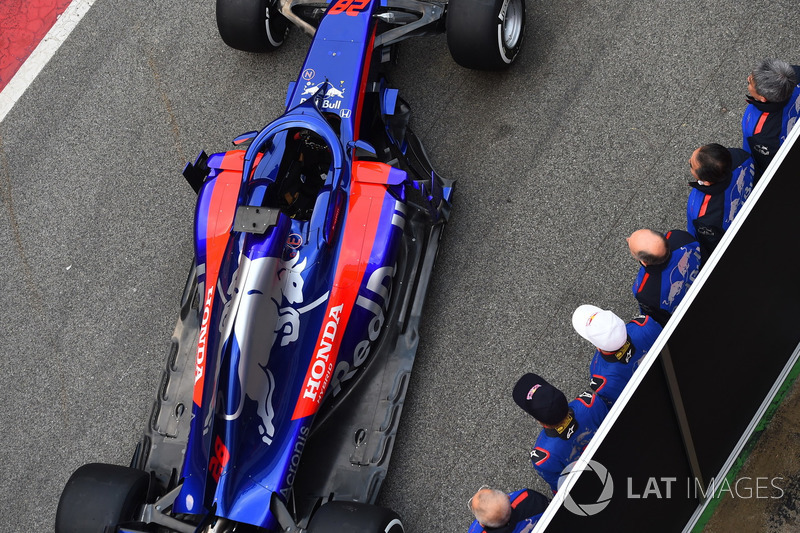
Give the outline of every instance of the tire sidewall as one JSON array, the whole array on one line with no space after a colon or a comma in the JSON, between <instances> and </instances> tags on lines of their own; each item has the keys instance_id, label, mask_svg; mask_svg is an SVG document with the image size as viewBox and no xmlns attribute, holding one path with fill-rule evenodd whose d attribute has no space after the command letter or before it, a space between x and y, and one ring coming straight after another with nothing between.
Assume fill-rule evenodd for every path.
<instances>
[{"instance_id":1,"label":"tire sidewall","mask_svg":"<svg viewBox=\"0 0 800 533\"><path fill-rule=\"evenodd\" d=\"M394 511L381 507L364 503L352 502L334 501L325 504L316 511L312 517L307 530L308 533L340 533L344 532L353 533L404 533L405 531L401 518Z\"/></svg>"},{"instance_id":2,"label":"tire sidewall","mask_svg":"<svg viewBox=\"0 0 800 533\"><path fill-rule=\"evenodd\" d=\"M500 3L498 11L498 21L496 27L498 42L498 51L501 56L504 63L508 66L513 62L520 50L524 39L524 31L526 11L525 10L525 0L496 0L495 4ZM521 17L521 27L519 30L519 34L510 48L505 44L503 22L499 19L505 19L513 14L508 12L515 9L520 12L512 15Z\"/></svg>"},{"instance_id":3,"label":"tire sidewall","mask_svg":"<svg viewBox=\"0 0 800 533\"><path fill-rule=\"evenodd\" d=\"M288 22L271 3L265 9L265 32L267 40L272 48L277 48L284 43L288 33Z\"/></svg>"},{"instance_id":4,"label":"tire sidewall","mask_svg":"<svg viewBox=\"0 0 800 533\"><path fill-rule=\"evenodd\" d=\"M524 39L525 21L525 0L449 0L445 22L448 46L455 61L464 67L482 70L497 70L507 68L516 58L521 48ZM509 47L505 44L504 24L510 24L516 37Z\"/></svg>"},{"instance_id":5,"label":"tire sidewall","mask_svg":"<svg viewBox=\"0 0 800 533\"><path fill-rule=\"evenodd\" d=\"M216 20L219 33L223 41L232 48L252 53L269 52L281 46L285 41L289 28L289 21L278 11L275 0L216 0Z\"/></svg>"}]
</instances>

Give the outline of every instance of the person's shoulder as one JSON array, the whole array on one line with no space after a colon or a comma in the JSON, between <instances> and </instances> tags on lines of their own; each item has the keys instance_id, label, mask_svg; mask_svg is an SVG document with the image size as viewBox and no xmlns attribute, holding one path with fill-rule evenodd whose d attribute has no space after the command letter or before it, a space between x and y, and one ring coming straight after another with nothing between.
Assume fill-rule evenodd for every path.
<instances>
[{"instance_id":1,"label":"person's shoulder","mask_svg":"<svg viewBox=\"0 0 800 533\"><path fill-rule=\"evenodd\" d=\"M529 489L523 489L510 495L512 510L512 521L518 525L525 525L529 524L531 520L537 520L546 509L550 501L546 496L537 491ZM514 531L518 531L515 527Z\"/></svg>"},{"instance_id":2,"label":"person's shoulder","mask_svg":"<svg viewBox=\"0 0 800 533\"><path fill-rule=\"evenodd\" d=\"M607 412L607 406L592 390L586 390L577 396L570 404L576 414L580 423L580 415L577 413L586 412L594 413L600 411Z\"/></svg>"},{"instance_id":3,"label":"person's shoulder","mask_svg":"<svg viewBox=\"0 0 800 533\"><path fill-rule=\"evenodd\" d=\"M638 354L646 353L659 336L663 329L662 325L654 318L648 315L641 315L633 318L626 326L628 334L633 344L636 348Z\"/></svg>"},{"instance_id":4,"label":"person's shoulder","mask_svg":"<svg viewBox=\"0 0 800 533\"><path fill-rule=\"evenodd\" d=\"M548 441L540 442L540 438L530 452L530 458L534 467L543 468L547 462L551 455L551 451L548 448Z\"/></svg>"},{"instance_id":5,"label":"person's shoulder","mask_svg":"<svg viewBox=\"0 0 800 533\"><path fill-rule=\"evenodd\" d=\"M668 263L679 261L684 257L699 254L699 243L696 237L687 231L676 229L668 232L668 242L670 251L672 258Z\"/></svg>"},{"instance_id":6,"label":"person's shoulder","mask_svg":"<svg viewBox=\"0 0 800 533\"><path fill-rule=\"evenodd\" d=\"M732 161L732 169L736 169L746 164L748 165L752 164L751 158L751 154L744 149L740 148L729 147L728 150L731 155Z\"/></svg>"},{"instance_id":7,"label":"person's shoulder","mask_svg":"<svg viewBox=\"0 0 800 533\"><path fill-rule=\"evenodd\" d=\"M704 190L706 186L701 185L695 181L691 181L687 184L691 187L688 196L688 202L690 203L694 200L696 200L703 197L707 194Z\"/></svg>"},{"instance_id":8,"label":"person's shoulder","mask_svg":"<svg viewBox=\"0 0 800 533\"><path fill-rule=\"evenodd\" d=\"M597 394L591 390L586 390L579 395L574 401L579 407L575 409L578 420L581 426L597 427L608 412L608 406L604 400Z\"/></svg>"},{"instance_id":9,"label":"person's shoulder","mask_svg":"<svg viewBox=\"0 0 800 533\"><path fill-rule=\"evenodd\" d=\"M509 498L513 509L520 509L525 511L524 517L528 517L535 513L543 512L549 503L549 499L541 493L535 490L527 488L523 488L509 494Z\"/></svg>"},{"instance_id":10,"label":"person's shoulder","mask_svg":"<svg viewBox=\"0 0 800 533\"><path fill-rule=\"evenodd\" d=\"M665 236L669 244L670 249L673 250L687 246L696 245L697 243L695 237L685 230L678 229L674 229L666 233Z\"/></svg>"},{"instance_id":11,"label":"person's shoulder","mask_svg":"<svg viewBox=\"0 0 800 533\"><path fill-rule=\"evenodd\" d=\"M533 529L538 523L543 513L539 513L534 516L529 517L517 523L514 529L511 533L531 533Z\"/></svg>"},{"instance_id":12,"label":"person's shoulder","mask_svg":"<svg viewBox=\"0 0 800 533\"><path fill-rule=\"evenodd\" d=\"M649 315L643 314L635 316L626 324L626 328L629 334L635 333L644 330L662 330L662 326Z\"/></svg>"}]
</instances>

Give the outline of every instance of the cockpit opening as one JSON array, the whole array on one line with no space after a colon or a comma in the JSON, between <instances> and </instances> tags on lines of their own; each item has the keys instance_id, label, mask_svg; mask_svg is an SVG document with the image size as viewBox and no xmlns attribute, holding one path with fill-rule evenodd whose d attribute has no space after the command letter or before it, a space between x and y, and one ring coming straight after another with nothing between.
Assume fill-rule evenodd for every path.
<instances>
[{"instance_id":1,"label":"cockpit opening","mask_svg":"<svg viewBox=\"0 0 800 533\"><path fill-rule=\"evenodd\" d=\"M290 217L301 220L309 220L318 196L331 170L332 162L331 150L322 137L307 128L294 128L287 131L285 148L275 181L267 192L267 201L274 204Z\"/></svg>"}]
</instances>

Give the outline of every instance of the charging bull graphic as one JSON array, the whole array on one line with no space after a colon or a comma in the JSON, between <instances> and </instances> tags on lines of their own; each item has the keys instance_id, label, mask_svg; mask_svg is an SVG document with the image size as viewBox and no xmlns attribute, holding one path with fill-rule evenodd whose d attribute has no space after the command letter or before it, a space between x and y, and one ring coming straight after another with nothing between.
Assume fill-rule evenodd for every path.
<instances>
[{"instance_id":1,"label":"charging bull graphic","mask_svg":"<svg viewBox=\"0 0 800 533\"><path fill-rule=\"evenodd\" d=\"M754 173L754 167L752 163L746 167L741 167L734 173L733 180L735 185L729 193L730 210L727 217L724 222L726 226L731 224L736 215L742 207L745 201L749 196L752 191L753 186L752 181L752 177Z\"/></svg>"},{"instance_id":2,"label":"charging bull graphic","mask_svg":"<svg viewBox=\"0 0 800 533\"><path fill-rule=\"evenodd\" d=\"M332 85L328 83L328 87L324 93L324 97L343 98L345 89L343 86L338 89ZM305 86L302 95L305 96L315 95L322 85L324 85L328 82L324 82L319 84L315 84L308 82Z\"/></svg>"},{"instance_id":3,"label":"charging bull graphic","mask_svg":"<svg viewBox=\"0 0 800 533\"><path fill-rule=\"evenodd\" d=\"M670 289L667 298L661 303L671 308L675 306L676 299L682 298L684 294L697 276L699 272L698 266L700 262L700 256L699 249L694 249L684 255L670 273Z\"/></svg>"},{"instance_id":4,"label":"charging bull graphic","mask_svg":"<svg viewBox=\"0 0 800 533\"><path fill-rule=\"evenodd\" d=\"M303 303L303 283L302 273L306 266L306 260L299 261L299 254L285 262L273 256L251 260L245 257L233 278L232 291L234 296L228 303L231 309L225 321L233 318L232 332L239 347L237 374L239 394L238 402L233 402L223 415L226 420L236 420L243 412L246 396L257 403L257 413L261 421L258 430L263 442L270 445L275 432L273 421L275 415L272 400L275 389L275 379L267 366L273 345L287 346L298 339L301 314L323 303L327 299L327 294L311 304L299 309L293 306ZM271 329L268 324L275 324Z\"/></svg>"}]
</instances>

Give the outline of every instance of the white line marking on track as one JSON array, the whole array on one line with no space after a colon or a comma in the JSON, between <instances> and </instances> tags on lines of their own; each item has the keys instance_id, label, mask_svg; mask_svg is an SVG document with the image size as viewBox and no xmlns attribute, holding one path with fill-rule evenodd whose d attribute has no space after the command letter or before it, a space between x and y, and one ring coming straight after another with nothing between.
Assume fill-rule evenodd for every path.
<instances>
[{"instance_id":1,"label":"white line marking on track","mask_svg":"<svg viewBox=\"0 0 800 533\"><path fill-rule=\"evenodd\" d=\"M96 0L73 0L16 73L0 93L0 124L6 116L49 61Z\"/></svg>"}]
</instances>

